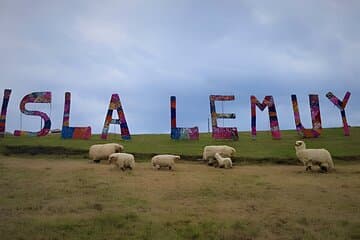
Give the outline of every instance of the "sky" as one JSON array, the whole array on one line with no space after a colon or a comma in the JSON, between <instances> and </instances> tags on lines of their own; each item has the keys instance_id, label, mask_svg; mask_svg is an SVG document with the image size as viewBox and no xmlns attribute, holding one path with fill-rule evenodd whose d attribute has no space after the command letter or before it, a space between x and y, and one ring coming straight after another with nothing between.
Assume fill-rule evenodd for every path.
<instances>
[{"instance_id":1,"label":"sky","mask_svg":"<svg viewBox=\"0 0 360 240\"><path fill-rule=\"evenodd\" d=\"M311 128L311 121L308 94L319 94L323 127L342 127L340 112L324 95L331 90L341 101L347 91L352 92L346 110L349 126L360 126L360 1L324 0L313 1L221 0L216 1L172 0L60 1L31 1L1 0L0 5L0 86L1 100L4 89L12 89L6 121L6 131L12 132L16 130L40 131L41 118L22 114L19 109L20 100L30 92L52 91L52 103L26 104L27 109L42 111L51 117L52 129L61 128L63 113L65 92L71 92L70 126L77 127L91 126L93 133L101 133L112 93L119 94L129 128L131 134L170 133L170 96L177 96L177 127L191 127L198 126L201 132L207 132L210 114L209 95L235 95L235 101L216 103L217 112L236 113L236 119L218 120L220 127L237 127L239 131L251 131L250 96L254 95L261 101L267 95L272 95L275 101L280 129L295 129L290 94L297 94L302 122L306 128ZM262 112L257 108L257 130L270 130L267 109ZM120 133L119 126L111 124L110 131ZM113 118L119 118L114 112Z\"/></svg>"}]
</instances>

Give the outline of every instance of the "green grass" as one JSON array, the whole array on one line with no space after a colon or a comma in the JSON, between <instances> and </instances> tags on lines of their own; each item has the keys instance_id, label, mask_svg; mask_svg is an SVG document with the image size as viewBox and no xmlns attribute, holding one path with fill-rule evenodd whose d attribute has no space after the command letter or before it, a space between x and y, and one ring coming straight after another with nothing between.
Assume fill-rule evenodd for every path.
<instances>
[{"instance_id":1,"label":"green grass","mask_svg":"<svg viewBox=\"0 0 360 240\"><path fill-rule=\"evenodd\" d=\"M294 146L295 141L301 139L295 130L290 130L286 131L282 131L282 140L273 140L269 131L259 132L255 141L251 137L250 132L239 132L239 141L223 140L216 140L212 139L210 134L201 132L199 140L193 141L179 140L181 141L171 140L169 134L133 135L130 141L121 140L120 136L115 134L110 134L108 140L102 140L99 135L93 135L90 140L65 140L61 139L60 135L51 135L43 137L23 137L7 136L3 139L0 139L0 151L5 154L16 154L25 153L30 154L45 153L51 155L72 156L79 155L82 157L86 157L89 147L93 144L108 142L118 142L124 145L126 152L134 153L137 158L142 159L147 159L153 154L168 153L179 154L188 160L201 158L203 147L207 145L218 145L225 144L234 147L237 151L234 160L239 160L245 162L258 161L271 161L289 163L296 161ZM324 129L322 134L319 138L305 139L308 148L327 148L331 153L335 159L354 159L360 156L360 127L353 127L351 130L351 136L344 137L342 128Z\"/></svg>"}]
</instances>

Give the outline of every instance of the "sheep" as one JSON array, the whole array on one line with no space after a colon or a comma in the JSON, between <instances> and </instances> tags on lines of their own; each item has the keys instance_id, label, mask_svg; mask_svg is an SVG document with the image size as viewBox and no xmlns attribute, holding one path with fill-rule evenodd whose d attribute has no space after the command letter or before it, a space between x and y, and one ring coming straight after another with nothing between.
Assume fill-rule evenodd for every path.
<instances>
[{"instance_id":1,"label":"sheep","mask_svg":"<svg viewBox=\"0 0 360 240\"><path fill-rule=\"evenodd\" d=\"M221 168L232 168L232 162L231 158L228 157L224 158L218 153L215 153L215 157L218 163L218 167Z\"/></svg>"},{"instance_id":2,"label":"sheep","mask_svg":"<svg viewBox=\"0 0 360 240\"><path fill-rule=\"evenodd\" d=\"M180 156L176 155L164 154L162 155L154 155L156 156L152 157L151 162L154 169L156 169L155 168L159 170L162 167L166 167L170 169L168 170L175 170L175 160L179 160L180 158Z\"/></svg>"},{"instance_id":3,"label":"sheep","mask_svg":"<svg viewBox=\"0 0 360 240\"><path fill-rule=\"evenodd\" d=\"M311 170L312 165L319 165L320 169L321 170L326 172L329 170L334 169L334 164L331 156L328 150L324 149L306 149L306 145L304 141L296 141L295 145L296 155L301 162L306 166L306 171Z\"/></svg>"},{"instance_id":4,"label":"sheep","mask_svg":"<svg viewBox=\"0 0 360 240\"><path fill-rule=\"evenodd\" d=\"M208 161L208 165L216 165L217 163L214 158L215 153L219 153L222 157L232 157L236 151L234 148L226 145L215 145L211 146L205 146L203 152L203 160Z\"/></svg>"},{"instance_id":5,"label":"sheep","mask_svg":"<svg viewBox=\"0 0 360 240\"><path fill-rule=\"evenodd\" d=\"M127 169L131 169L130 170L134 169L135 165L135 160L134 155L127 153L112 153L108 158L109 165L110 164L114 164L115 166L115 167L119 168L124 171Z\"/></svg>"},{"instance_id":6,"label":"sheep","mask_svg":"<svg viewBox=\"0 0 360 240\"><path fill-rule=\"evenodd\" d=\"M123 151L124 149L125 148L121 145L116 143L109 143L105 144L98 144L92 145L89 149L89 158L92 159L88 162L98 162L101 160L107 160L110 154L115 153L119 153Z\"/></svg>"}]
</instances>

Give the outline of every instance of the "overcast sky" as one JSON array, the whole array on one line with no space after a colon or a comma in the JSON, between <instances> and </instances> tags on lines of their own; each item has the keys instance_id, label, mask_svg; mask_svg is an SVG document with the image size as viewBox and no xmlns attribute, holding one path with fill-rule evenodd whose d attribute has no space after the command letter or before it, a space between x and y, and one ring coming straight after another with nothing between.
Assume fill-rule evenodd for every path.
<instances>
[{"instance_id":1,"label":"overcast sky","mask_svg":"<svg viewBox=\"0 0 360 240\"><path fill-rule=\"evenodd\" d=\"M295 129L290 94L296 94L299 102L300 112L305 127L311 128L308 94L319 94L323 127L342 127L339 110L324 95L331 90L341 101L346 91L353 93L346 108L349 125L360 125L360 1L325 0L321 1L258 1L224 0L218 1L170 0L62 1L29 1L1 0L0 5L0 80L1 101L4 88L12 89L7 115L6 130L12 132L16 129L35 131L40 130L40 118L20 114L19 105L22 97L32 92L52 91L52 104L28 104L27 109L44 111L51 116L52 128L61 128L65 91L72 92L70 126L91 126L93 134L101 132L111 96L114 92L119 94L131 134L144 133L170 133L170 118L169 97L174 94L177 98L177 122L179 127L199 127L201 132L206 132L209 113L209 94L235 95L235 101L216 104L218 112L236 113L236 120L219 120L219 126L234 126L243 131L250 131L250 96L255 95L261 102L265 95L272 95L275 99L280 129ZM257 109L257 130L269 130L267 109L263 112ZM112 125L110 132L120 132L119 127Z\"/></svg>"}]
</instances>

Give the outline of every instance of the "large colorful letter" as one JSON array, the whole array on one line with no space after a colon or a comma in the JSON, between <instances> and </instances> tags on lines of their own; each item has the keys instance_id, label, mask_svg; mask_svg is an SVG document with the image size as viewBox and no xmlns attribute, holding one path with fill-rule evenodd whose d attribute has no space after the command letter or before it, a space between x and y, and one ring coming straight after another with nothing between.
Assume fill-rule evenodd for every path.
<instances>
[{"instance_id":1,"label":"large colorful letter","mask_svg":"<svg viewBox=\"0 0 360 240\"><path fill-rule=\"evenodd\" d=\"M183 128L177 127L176 118L176 97L171 95L170 100L171 120L171 139L175 139L177 140L182 139L198 140L199 138L199 130L197 126L196 127L188 128Z\"/></svg>"},{"instance_id":2,"label":"large colorful letter","mask_svg":"<svg viewBox=\"0 0 360 240\"><path fill-rule=\"evenodd\" d=\"M120 124L121 132L122 139L126 140L130 140L131 138L127 124L125 117L125 115L121 104L120 99L118 94L112 94L107 115L105 119L104 125L101 137L102 139L106 139L108 134L110 124ZM113 110L117 110L118 115L120 119L112 119Z\"/></svg>"},{"instance_id":3,"label":"large colorful letter","mask_svg":"<svg viewBox=\"0 0 360 240\"><path fill-rule=\"evenodd\" d=\"M234 113L227 113L218 114L216 111L215 105L215 101L232 101L236 98L232 95L228 96L220 95L210 95L209 100L210 98L210 110L212 122L212 137L216 139L229 139L238 140L238 132L236 127L218 127L217 122L217 118L222 118L226 119L228 118L233 119L236 117Z\"/></svg>"},{"instance_id":4,"label":"large colorful letter","mask_svg":"<svg viewBox=\"0 0 360 240\"><path fill-rule=\"evenodd\" d=\"M14 133L15 136L20 136L24 135L31 136L43 136L47 135L50 130L51 126L51 121L47 114L39 111L30 111L25 108L26 103L51 103L51 92L33 92L23 97L23 98L20 104L20 111L25 114L28 115L39 116L43 119L45 124L44 125L42 129L38 132L34 132L18 130L15 130Z\"/></svg>"},{"instance_id":5,"label":"large colorful letter","mask_svg":"<svg viewBox=\"0 0 360 240\"><path fill-rule=\"evenodd\" d=\"M251 96L251 119L252 137L256 139L256 105L262 112L267 106L268 108L268 112L269 116L270 126L272 137L274 139L280 139L281 135L278 122L276 109L274 100L272 96L265 96L265 97L262 103L261 104L255 96Z\"/></svg>"},{"instance_id":6,"label":"large colorful letter","mask_svg":"<svg viewBox=\"0 0 360 240\"><path fill-rule=\"evenodd\" d=\"M69 127L70 113L71 97L71 93L66 91L65 96L64 109L63 122L61 135L63 139L89 139L91 136L91 128L90 126L86 127Z\"/></svg>"},{"instance_id":7,"label":"large colorful letter","mask_svg":"<svg viewBox=\"0 0 360 240\"><path fill-rule=\"evenodd\" d=\"M7 108L9 101L11 93L11 89L5 89L4 92L3 101L1 110L0 121L0 136L2 139L5 135L6 118Z\"/></svg>"},{"instance_id":8,"label":"large colorful letter","mask_svg":"<svg viewBox=\"0 0 360 240\"><path fill-rule=\"evenodd\" d=\"M311 113L312 123L313 128L311 129L305 129L302 124L301 122L298 105L297 99L296 95L291 95L292 102L296 129L299 135L305 138L315 138L319 136L320 136L322 129L321 119L318 95L309 95L309 101Z\"/></svg>"},{"instance_id":9,"label":"large colorful letter","mask_svg":"<svg viewBox=\"0 0 360 240\"><path fill-rule=\"evenodd\" d=\"M344 134L345 136L349 136L350 135L349 126L348 126L346 117L345 112L345 108L349 99L351 94L350 92L346 92L346 93L342 101L339 100L332 92L328 92L326 95L327 98L336 106L340 109L341 116L342 118Z\"/></svg>"}]
</instances>

